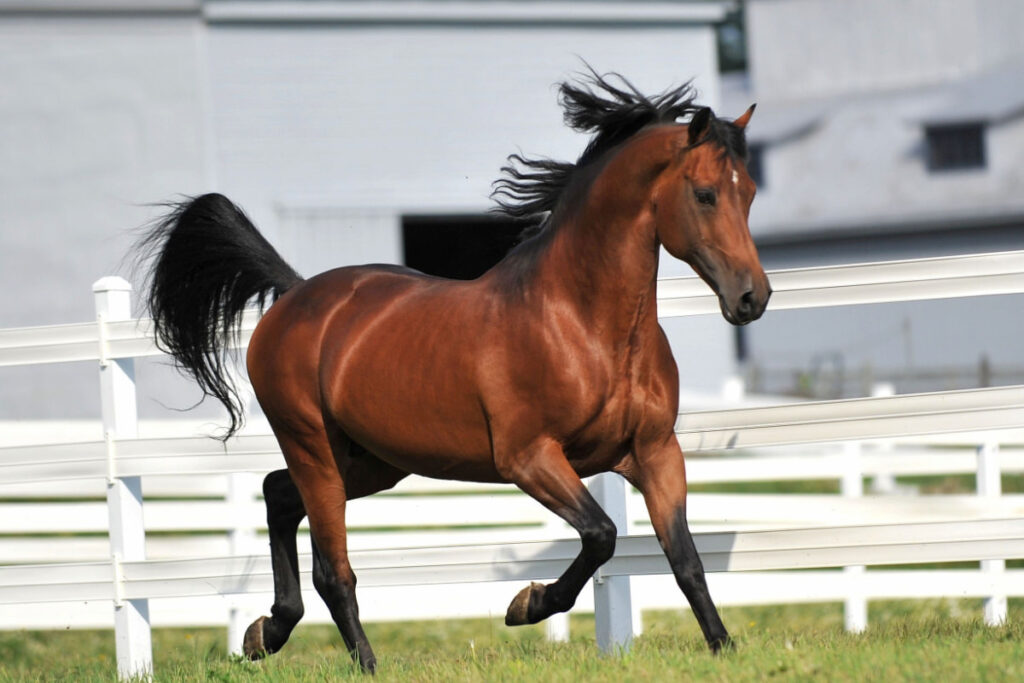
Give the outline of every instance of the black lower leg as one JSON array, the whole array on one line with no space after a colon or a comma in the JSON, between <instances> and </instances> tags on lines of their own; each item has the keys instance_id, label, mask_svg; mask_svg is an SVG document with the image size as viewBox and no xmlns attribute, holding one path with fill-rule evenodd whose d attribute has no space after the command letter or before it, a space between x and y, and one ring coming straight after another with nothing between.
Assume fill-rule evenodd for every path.
<instances>
[{"instance_id":1,"label":"black lower leg","mask_svg":"<svg viewBox=\"0 0 1024 683\"><path fill-rule=\"evenodd\" d=\"M677 582L690 604L693 612L712 651L717 652L724 646L731 646L732 642L712 600L706 582L703 566L695 546L686 520L685 507L681 507L675 513L669 532L668 558Z\"/></svg>"},{"instance_id":2,"label":"black lower leg","mask_svg":"<svg viewBox=\"0 0 1024 683\"><path fill-rule=\"evenodd\" d=\"M615 525L588 493L584 490L585 495L575 512L562 515L580 533L582 545L581 552L557 581L548 585L534 583L519 593L510 606L506 615L506 625L519 625L536 623L556 613L568 611L574 604L579 594L596 569L610 559L614 552L617 534Z\"/></svg>"},{"instance_id":3,"label":"black lower leg","mask_svg":"<svg viewBox=\"0 0 1024 683\"><path fill-rule=\"evenodd\" d=\"M243 646L246 656L255 659L278 651L286 642L295 626L303 616L304 610L301 595L296 540L298 526L305 515L302 499L286 469L269 473L264 481L263 488L267 509L268 528L275 592L275 597L270 617L262 617L248 628Z\"/></svg>"},{"instance_id":4,"label":"black lower leg","mask_svg":"<svg viewBox=\"0 0 1024 683\"><path fill-rule=\"evenodd\" d=\"M349 570L346 577L340 577L322 555L313 542L313 575L314 585L326 604L353 659L365 671L372 673L377 669L375 656L359 620L357 602L355 592L355 576Z\"/></svg>"}]
</instances>

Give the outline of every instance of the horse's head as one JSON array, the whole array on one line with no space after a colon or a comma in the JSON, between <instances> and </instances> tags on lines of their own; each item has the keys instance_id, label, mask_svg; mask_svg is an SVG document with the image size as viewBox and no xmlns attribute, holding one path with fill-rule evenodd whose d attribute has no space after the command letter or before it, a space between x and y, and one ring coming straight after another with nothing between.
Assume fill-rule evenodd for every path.
<instances>
[{"instance_id":1,"label":"horse's head","mask_svg":"<svg viewBox=\"0 0 1024 683\"><path fill-rule=\"evenodd\" d=\"M682 135L678 136L673 161L662 175L656 193L656 228L659 240L672 255L688 263L718 296L723 316L733 325L743 325L760 318L772 292L748 229L748 216L756 188L746 169L744 130L753 112L754 106L733 122L717 119L708 107L697 110Z\"/></svg>"}]
</instances>

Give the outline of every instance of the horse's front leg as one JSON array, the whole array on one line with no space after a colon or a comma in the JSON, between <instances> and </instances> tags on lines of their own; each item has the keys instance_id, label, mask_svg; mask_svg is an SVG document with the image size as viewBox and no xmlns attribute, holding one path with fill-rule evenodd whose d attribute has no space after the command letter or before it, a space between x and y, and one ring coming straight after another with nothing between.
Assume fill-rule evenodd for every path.
<instances>
[{"instance_id":1,"label":"horse's front leg","mask_svg":"<svg viewBox=\"0 0 1024 683\"><path fill-rule=\"evenodd\" d=\"M552 584L533 583L524 589L514 598L507 611L505 623L510 626L536 623L558 612L568 611L574 604L579 594L594 572L613 555L616 538L616 527L587 490L569 463L560 445L552 439L542 439L529 447L517 452L506 474L507 478L540 503L569 523L580 534L582 546L580 553L560 577Z\"/></svg>"},{"instance_id":2,"label":"horse's front leg","mask_svg":"<svg viewBox=\"0 0 1024 683\"><path fill-rule=\"evenodd\" d=\"M636 442L632 457L624 461L621 471L643 494L652 524L660 543L666 554L677 582L690 604L695 616L712 651L717 652L724 646L731 646L731 641L712 600L706 583L703 566L695 547L686 519L686 480L683 454L674 434L670 432L666 438L644 443Z\"/></svg>"}]
</instances>

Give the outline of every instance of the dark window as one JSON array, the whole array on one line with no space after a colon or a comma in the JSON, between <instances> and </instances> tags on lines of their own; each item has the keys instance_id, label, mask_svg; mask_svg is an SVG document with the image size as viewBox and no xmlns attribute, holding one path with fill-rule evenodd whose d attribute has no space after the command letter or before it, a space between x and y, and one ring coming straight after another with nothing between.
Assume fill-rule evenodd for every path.
<instances>
[{"instance_id":1,"label":"dark window","mask_svg":"<svg viewBox=\"0 0 1024 683\"><path fill-rule=\"evenodd\" d=\"M743 8L741 4L728 12L724 20L716 26L716 37L719 71L723 73L746 71L748 66L745 23Z\"/></svg>"},{"instance_id":2,"label":"dark window","mask_svg":"<svg viewBox=\"0 0 1024 683\"><path fill-rule=\"evenodd\" d=\"M984 126L979 123L929 126L925 129L928 167L932 171L984 168L986 164L984 142Z\"/></svg>"},{"instance_id":3,"label":"dark window","mask_svg":"<svg viewBox=\"0 0 1024 683\"><path fill-rule=\"evenodd\" d=\"M404 261L407 266L428 274L457 279L475 279L502 259L515 243L525 224L507 218L476 215L464 216L403 216L402 226Z\"/></svg>"},{"instance_id":4,"label":"dark window","mask_svg":"<svg viewBox=\"0 0 1024 683\"><path fill-rule=\"evenodd\" d=\"M765 186L765 181L763 164L764 150L764 144L748 144L747 171L757 187L761 188Z\"/></svg>"}]
</instances>

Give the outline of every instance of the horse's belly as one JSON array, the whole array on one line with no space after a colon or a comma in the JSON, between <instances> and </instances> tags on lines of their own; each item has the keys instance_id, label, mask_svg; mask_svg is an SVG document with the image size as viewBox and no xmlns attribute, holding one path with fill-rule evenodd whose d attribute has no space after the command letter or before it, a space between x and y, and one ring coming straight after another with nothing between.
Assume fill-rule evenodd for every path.
<instances>
[{"instance_id":1,"label":"horse's belly","mask_svg":"<svg viewBox=\"0 0 1024 683\"><path fill-rule=\"evenodd\" d=\"M352 436L362 445L372 452L378 458L403 471L427 477L439 479L497 483L505 481L495 469L493 460L489 453L459 453L452 451L439 449L437 444L431 444L432 448L416 449L417 444L397 443L380 439L371 434Z\"/></svg>"},{"instance_id":2,"label":"horse's belly","mask_svg":"<svg viewBox=\"0 0 1024 683\"><path fill-rule=\"evenodd\" d=\"M369 414L356 408L334 416L343 431L378 457L401 470L415 474L436 478L476 481L502 481L495 468L485 432L466 424L454 416L450 422L444 423L410 414L403 418L404 411L383 410L379 413Z\"/></svg>"},{"instance_id":3,"label":"horse's belly","mask_svg":"<svg viewBox=\"0 0 1024 683\"><path fill-rule=\"evenodd\" d=\"M491 453L487 424L472 382L472 369L453 354L430 352L432 339L414 339L374 335L360 341L334 369L327 369L334 374L327 380L329 414L347 434L383 460L404 471L431 477L500 482Z\"/></svg>"},{"instance_id":4,"label":"horse's belly","mask_svg":"<svg viewBox=\"0 0 1024 683\"><path fill-rule=\"evenodd\" d=\"M490 448L486 423L478 408L462 392L450 391L446 396L435 390L403 390L403 383L385 387L382 382L363 387L351 381L347 389L342 389L345 395L332 410L332 416L347 434L382 459L404 471L432 477L492 481L498 480Z\"/></svg>"}]
</instances>

